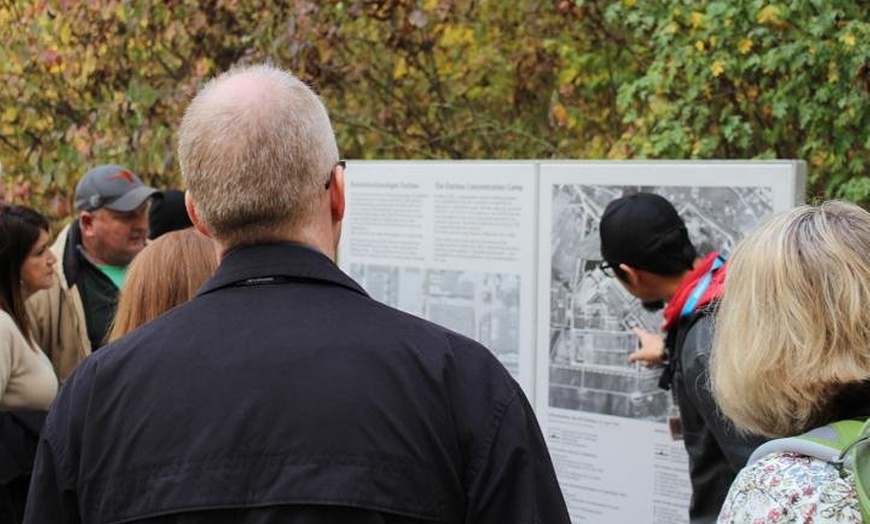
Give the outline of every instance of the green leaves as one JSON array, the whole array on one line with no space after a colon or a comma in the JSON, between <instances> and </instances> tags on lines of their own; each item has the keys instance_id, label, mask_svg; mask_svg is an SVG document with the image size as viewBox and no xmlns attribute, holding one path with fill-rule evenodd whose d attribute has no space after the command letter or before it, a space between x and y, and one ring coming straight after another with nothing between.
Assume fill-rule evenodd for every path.
<instances>
[{"instance_id":1,"label":"green leaves","mask_svg":"<svg viewBox=\"0 0 870 524\"><path fill-rule=\"evenodd\" d=\"M329 106L343 154L350 158L804 158L810 163L810 193L841 197L869 204L866 177L870 120L870 26L865 6L845 1L834 8L822 0L673 1L663 2L564 0L560 2L425 0L291 2L287 0L169 0L164 2L23 0L0 3L0 23L7 38L0 50L0 160L9 188L33 181L26 191L5 191L41 208L48 201L68 202L76 180L91 164L110 161L128 165L154 185L178 185L174 132L189 100L206 79L238 63L269 61L293 71L316 88ZM68 211L69 206L53 204L48 213Z\"/></svg>"},{"instance_id":2,"label":"green leaves","mask_svg":"<svg viewBox=\"0 0 870 524\"><path fill-rule=\"evenodd\" d=\"M656 156L718 158L763 158L773 154L780 158L801 158L809 160L810 193L849 198L870 205L865 192L866 162L870 154L865 137L870 125L870 94L859 78L870 62L870 20L867 9L857 3L842 3L837 11L816 2L769 3L760 1L743 3L710 1L690 4L692 9L646 3L638 8L650 11L657 21L651 39L650 59L644 74L621 88L619 103L626 124L642 122L631 142ZM671 110L666 113L648 102L652 96L665 97ZM635 42L648 35L645 28L632 27ZM660 118L672 118L677 122L659 123ZM673 132L681 128L686 137ZM713 138L717 146L709 147Z\"/></svg>"}]
</instances>

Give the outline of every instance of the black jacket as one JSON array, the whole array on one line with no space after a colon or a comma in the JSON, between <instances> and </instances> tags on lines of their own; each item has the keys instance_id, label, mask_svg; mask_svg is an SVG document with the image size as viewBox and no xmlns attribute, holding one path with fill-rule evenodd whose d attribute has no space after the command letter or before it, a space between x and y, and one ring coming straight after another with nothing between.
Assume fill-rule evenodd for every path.
<instances>
[{"instance_id":1,"label":"black jacket","mask_svg":"<svg viewBox=\"0 0 870 524\"><path fill-rule=\"evenodd\" d=\"M46 416L46 411L26 410L24 411L0 411L0 523L18 523L22 521L27 492L40 432Z\"/></svg>"},{"instance_id":2,"label":"black jacket","mask_svg":"<svg viewBox=\"0 0 870 524\"><path fill-rule=\"evenodd\" d=\"M266 244L231 251L196 298L86 359L68 380L51 410L39 447L25 523L208 522L318 522L569 523L567 513L538 424L520 388L487 349L472 340L372 300L325 256L299 244Z\"/></svg>"},{"instance_id":3,"label":"black jacket","mask_svg":"<svg viewBox=\"0 0 870 524\"><path fill-rule=\"evenodd\" d=\"M740 434L719 410L709 389L709 358L713 335L713 303L679 320L676 326L669 331L666 342L671 362L671 387L680 412L684 442L689 459L689 467L692 486L692 497L689 511L691 524L714 523L734 479L755 448L766 440L762 437Z\"/></svg>"}]
</instances>

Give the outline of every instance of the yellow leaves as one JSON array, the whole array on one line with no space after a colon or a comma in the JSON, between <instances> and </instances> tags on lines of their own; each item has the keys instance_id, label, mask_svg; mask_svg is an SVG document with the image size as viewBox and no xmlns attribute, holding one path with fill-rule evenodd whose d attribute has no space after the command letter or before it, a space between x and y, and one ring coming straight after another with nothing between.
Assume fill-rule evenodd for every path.
<instances>
[{"instance_id":1,"label":"yellow leaves","mask_svg":"<svg viewBox=\"0 0 870 524\"><path fill-rule=\"evenodd\" d=\"M50 115L46 115L36 118L31 121L31 127L35 130L40 132L44 132L52 128L53 120Z\"/></svg>"},{"instance_id":2,"label":"yellow leaves","mask_svg":"<svg viewBox=\"0 0 870 524\"><path fill-rule=\"evenodd\" d=\"M714 77L718 77L725 71L725 67L724 63L720 60L715 60L711 66L711 71Z\"/></svg>"},{"instance_id":3,"label":"yellow leaves","mask_svg":"<svg viewBox=\"0 0 870 524\"><path fill-rule=\"evenodd\" d=\"M465 70L469 65L480 61L479 49L475 49L475 31L469 24L445 24L438 39L438 52L436 56L437 68L448 78L452 78L461 83L465 76ZM408 73L407 70L399 72Z\"/></svg>"},{"instance_id":4,"label":"yellow leaves","mask_svg":"<svg viewBox=\"0 0 870 524\"><path fill-rule=\"evenodd\" d=\"M80 67L79 76L79 80L83 82L92 74L96 71L98 63L97 57L92 49L88 49L84 55L79 61Z\"/></svg>"},{"instance_id":5,"label":"yellow leaves","mask_svg":"<svg viewBox=\"0 0 870 524\"><path fill-rule=\"evenodd\" d=\"M828 159L829 155L825 150L819 150L811 155L810 161L813 166L820 166L826 163Z\"/></svg>"},{"instance_id":6,"label":"yellow leaves","mask_svg":"<svg viewBox=\"0 0 870 524\"><path fill-rule=\"evenodd\" d=\"M393 69L393 79L399 80L403 78L407 75L408 71L407 64L404 57L400 56L397 60L395 65Z\"/></svg>"},{"instance_id":7,"label":"yellow leaves","mask_svg":"<svg viewBox=\"0 0 870 524\"><path fill-rule=\"evenodd\" d=\"M749 38L742 38L738 43L737 47L739 52L744 55L748 53L752 50L753 46L753 41Z\"/></svg>"},{"instance_id":8,"label":"yellow leaves","mask_svg":"<svg viewBox=\"0 0 870 524\"><path fill-rule=\"evenodd\" d=\"M756 17L756 21L760 24L765 25L771 22L779 16L779 8L774 5L768 5L759 11Z\"/></svg>"},{"instance_id":9,"label":"yellow leaves","mask_svg":"<svg viewBox=\"0 0 870 524\"><path fill-rule=\"evenodd\" d=\"M557 77L558 83L561 89L569 86L580 76L581 72L579 68L571 66L565 68L560 70Z\"/></svg>"},{"instance_id":10,"label":"yellow leaves","mask_svg":"<svg viewBox=\"0 0 870 524\"><path fill-rule=\"evenodd\" d=\"M551 119L553 123L560 127L565 127L568 122L568 112L564 105L560 103L553 104L551 111Z\"/></svg>"},{"instance_id":11,"label":"yellow leaves","mask_svg":"<svg viewBox=\"0 0 870 524\"><path fill-rule=\"evenodd\" d=\"M635 7L637 3L636 0L623 0L623 4L627 7Z\"/></svg>"},{"instance_id":12,"label":"yellow leaves","mask_svg":"<svg viewBox=\"0 0 870 524\"><path fill-rule=\"evenodd\" d=\"M69 45L71 41L71 27L67 24L62 25L57 33L58 38L61 44L65 46Z\"/></svg>"},{"instance_id":13,"label":"yellow leaves","mask_svg":"<svg viewBox=\"0 0 870 524\"><path fill-rule=\"evenodd\" d=\"M705 42L703 40L699 40L695 42L695 48L700 52L704 52L706 48Z\"/></svg>"},{"instance_id":14,"label":"yellow leaves","mask_svg":"<svg viewBox=\"0 0 870 524\"><path fill-rule=\"evenodd\" d=\"M10 73L14 75L21 75L24 71L24 64L19 60L10 60L5 64L6 74Z\"/></svg>"},{"instance_id":15,"label":"yellow leaves","mask_svg":"<svg viewBox=\"0 0 870 524\"><path fill-rule=\"evenodd\" d=\"M676 34L679 29L679 27L677 23L672 21L665 27L664 31L669 34Z\"/></svg>"},{"instance_id":16,"label":"yellow leaves","mask_svg":"<svg viewBox=\"0 0 870 524\"><path fill-rule=\"evenodd\" d=\"M445 27L441 38L441 42L444 46L449 47L468 46L474 44L474 32L468 25L450 25Z\"/></svg>"},{"instance_id":17,"label":"yellow leaves","mask_svg":"<svg viewBox=\"0 0 870 524\"><path fill-rule=\"evenodd\" d=\"M111 5L112 10L119 21L125 24L129 21L127 9L133 9L129 2L125 2L121 5Z\"/></svg>"},{"instance_id":18,"label":"yellow leaves","mask_svg":"<svg viewBox=\"0 0 870 524\"><path fill-rule=\"evenodd\" d=\"M781 8L777 5L776 4L766 6L759 11L756 17L757 22L762 25L768 25L774 27L781 27L785 24L781 17Z\"/></svg>"},{"instance_id":19,"label":"yellow leaves","mask_svg":"<svg viewBox=\"0 0 870 524\"><path fill-rule=\"evenodd\" d=\"M839 80L839 72L837 68L837 62L831 61L828 65L828 71L827 80L829 84L836 84Z\"/></svg>"},{"instance_id":20,"label":"yellow leaves","mask_svg":"<svg viewBox=\"0 0 870 524\"><path fill-rule=\"evenodd\" d=\"M848 33L840 36L840 41L848 47L855 47L857 40L854 34Z\"/></svg>"},{"instance_id":21,"label":"yellow leaves","mask_svg":"<svg viewBox=\"0 0 870 524\"><path fill-rule=\"evenodd\" d=\"M689 22L692 29L698 29L703 25L704 21L704 14L697 11L691 13L689 18Z\"/></svg>"},{"instance_id":22,"label":"yellow leaves","mask_svg":"<svg viewBox=\"0 0 870 524\"><path fill-rule=\"evenodd\" d=\"M746 94L747 99L753 103L757 100L759 95L759 91L758 87L754 86L751 86L751 87L747 89Z\"/></svg>"},{"instance_id":23,"label":"yellow leaves","mask_svg":"<svg viewBox=\"0 0 870 524\"><path fill-rule=\"evenodd\" d=\"M2 122L7 123L14 122L18 115L17 108L13 106L9 106L3 111L2 116Z\"/></svg>"}]
</instances>

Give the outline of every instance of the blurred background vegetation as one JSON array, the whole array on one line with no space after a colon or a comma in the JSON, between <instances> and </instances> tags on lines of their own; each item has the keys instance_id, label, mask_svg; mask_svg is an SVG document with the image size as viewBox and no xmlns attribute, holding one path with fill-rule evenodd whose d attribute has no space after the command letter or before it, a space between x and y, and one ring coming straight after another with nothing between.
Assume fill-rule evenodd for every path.
<instances>
[{"instance_id":1,"label":"blurred background vegetation","mask_svg":"<svg viewBox=\"0 0 870 524\"><path fill-rule=\"evenodd\" d=\"M30 203L58 220L69 215L75 182L90 165L111 162L127 165L156 187L179 186L180 178L175 157L174 131L190 98L205 80L238 63L270 62L293 71L319 91L331 111L343 156L350 159L739 159L762 158L805 159L809 167L808 199L839 197L870 206L870 4L863 0L722 0L558 0L0 0L0 163L6 200Z\"/></svg>"}]
</instances>

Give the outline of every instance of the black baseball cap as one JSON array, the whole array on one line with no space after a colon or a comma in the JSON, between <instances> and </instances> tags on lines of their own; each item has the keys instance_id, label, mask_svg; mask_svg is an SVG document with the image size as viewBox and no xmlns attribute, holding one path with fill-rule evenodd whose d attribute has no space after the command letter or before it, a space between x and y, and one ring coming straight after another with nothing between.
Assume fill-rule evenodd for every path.
<instances>
[{"instance_id":1,"label":"black baseball cap","mask_svg":"<svg viewBox=\"0 0 870 524\"><path fill-rule=\"evenodd\" d=\"M639 192L618 198L610 202L602 215L599 227L602 258L612 265L624 264L640 269L663 274L671 274L691 268L697 253L690 241L685 224L672 204L662 196L652 193Z\"/></svg>"},{"instance_id":2,"label":"black baseball cap","mask_svg":"<svg viewBox=\"0 0 870 524\"><path fill-rule=\"evenodd\" d=\"M177 189L167 189L156 195L149 210L149 239L155 239L168 232L182 229L193 226L187 212L185 205L185 192Z\"/></svg>"},{"instance_id":3,"label":"black baseball cap","mask_svg":"<svg viewBox=\"0 0 870 524\"><path fill-rule=\"evenodd\" d=\"M131 171L119 165L98 165L87 172L77 185L74 196L76 211L93 211L100 208L105 208L121 212L129 212L137 209L158 190L144 185L139 177Z\"/></svg>"}]
</instances>

